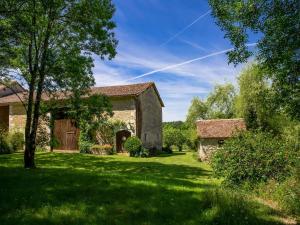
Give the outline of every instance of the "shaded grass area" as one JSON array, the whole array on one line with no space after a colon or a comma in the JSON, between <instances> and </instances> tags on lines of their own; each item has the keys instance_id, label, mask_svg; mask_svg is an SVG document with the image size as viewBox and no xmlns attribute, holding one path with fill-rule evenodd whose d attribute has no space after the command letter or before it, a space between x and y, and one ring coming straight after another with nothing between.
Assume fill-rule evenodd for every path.
<instances>
[{"instance_id":1,"label":"shaded grass area","mask_svg":"<svg viewBox=\"0 0 300 225\"><path fill-rule=\"evenodd\" d=\"M207 225L214 224L234 225L239 224L263 224L270 225L281 224L278 219L277 212L258 203L247 200L242 196L218 188L220 181L212 178L209 166L198 162L192 157L192 153L182 153L150 158L130 158L126 156L98 156L78 154L48 153L37 153L37 163L39 168L34 170L23 170L22 165L22 154L0 155L0 221L1 225L8 224L115 224L141 225L160 224L166 225L171 224Z\"/></svg>"}]
</instances>

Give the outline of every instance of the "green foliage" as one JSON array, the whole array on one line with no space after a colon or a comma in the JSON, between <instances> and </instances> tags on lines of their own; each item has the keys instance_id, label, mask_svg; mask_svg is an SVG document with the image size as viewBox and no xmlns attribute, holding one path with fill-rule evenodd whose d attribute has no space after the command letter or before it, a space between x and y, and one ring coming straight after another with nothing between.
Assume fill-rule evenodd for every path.
<instances>
[{"instance_id":1,"label":"green foliage","mask_svg":"<svg viewBox=\"0 0 300 225\"><path fill-rule=\"evenodd\" d=\"M116 136L116 132L120 130L127 130L127 125L124 121L118 120L103 120L99 125L96 129L93 130L93 135L92 133L93 138L93 142L100 144L114 145L114 141Z\"/></svg>"},{"instance_id":2,"label":"green foliage","mask_svg":"<svg viewBox=\"0 0 300 225\"><path fill-rule=\"evenodd\" d=\"M180 130L178 129L172 128L174 127L166 126L168 127L164 127L163 132L163 139L164 145L168 148L170 148L172 146L176 146L180 149L178 150L181 151L183 146L186 141L185 137L184 136Z\"/></svg>"},{"instance_id":3,"label":"green foliage","mask_svg":"<svg viewBox=\"0 0 300 225\"><path fill-rule=\"evenodd\" d=\"M239 76L238 80L240 92L237 98L236 109L236 114L240 117L244 118L249 129L261 129L270 131L277 127L271 121L280 115L277 112L277 107L274 103L274 93L270 86L270 82L263 76L263 71L256 64L252 64L244 69ZM277 123L278 123L278 118L276 119Z\"/></svg>"},{"instance_id":4,"label":"green foliage","mask_svg":"<svg viewBox=\"0 0 300 225\"><path fill-rule=\"evenodd\" d=\"M213 91L208 95L207 102L206 102L208 110L208 115L207 117L211 119L221 118L225 118L225 119L234 117L234 104L236 95L235 90L233 85L229 83L222 85L217 85L215 86Z\"/></svg>"},{"instance_id":5,"label":"green foliage","mask_svg":"<svg viewBox=\"0 0 300 225\"><path fill-rule=\"evenodd\" d=\"M90 154L91 152L91 148L92 150L93 143L90 142L90 141L79 139L79 149L80 153L86 153Z\"/></svg>"},{"instance_id":6,"label":"green foliage","mask_svg":"<svg viewBox=\"0 0 300 225\"><path fill-rule=\"evenodd\" d=\"M42 149L46 149L50 144L50 136L49 134L46 126L38 126L36 139L36 143L37 147L41 148Z\"/></svg>"},{"instance_id":7,"label":"green foliage","mask_svg":"<svg viewBox=\"0 0 300 225\"><path fill-rule=\"evenodd\" d=\"M198 97L194 97L191 102L191 104L188 110L188 113L186 119L186 124L191 128L195 128L196 126L196 121L200 119L207 119L208 117L208 107L207 103L203 101Z\"/></svg>"},{"instance_id":8,"label":"green foliage","mask_svg":"<svg viewBox=\"0 0 300 225\"><path fill-rule=\"evenodd\" d=\"M166 127L172 127L178 129L187 129L187 124L185 122L181 121L172 121L168 122L163 122L163 128Z\"/></svg>"},{"instance_id":9,"label":"green foliage","mask_svg":"<svg viewBox=\"0 0 300 225\"><path fill-rule=\"evenodd\" d=\"M79 144L80 153L81 152L89 153L91 149L92 145L96 144L96 138L97 132L107 126L109 117L113 116L111 102L107 96L99 95L92 95L85 99L75 98L71 109L68 113L70 117L75 118L75 120L80 129ZM107 140L111 143L102 143L105 144L111 144L112 140ZM108 130L108 135L111 135L110 130Z\"/></svg>"},{"instance_id":10,"label":"green foliage","mask_svg":"<svg viewBox=\"0 0 300 225\"><path fill-rule=\"evenodd\" d=\"M12 153L14 149L13 149L8 137L7 131L1 129L0 132L0 154L5 154Z\"/></svg>"},{"instance_id":11,"label":"green foliage","mask_svg":"<svg viewBox=\"0 0 300 225\"><path fill-rule=\"evenodd\" d=\"M182 133L184 135L185 139L185 143L188 148L192 150L197 150L199 139L197 132L195 128L188 128L190 129L183 130Z\"/></svg>"},{"instance_id":12,"label":"green foliage","mask_svg":"<svg viewBox=\"0 0 300 225\"><path fill-rule=\"evenodd\" d=\"M134 137L130 137L125 141L124 146L124 147L130 154L130 156L138 156L140 155L141 147L142 149L142 144L141 140L137 137L133 136Z\"/></svg>"},{"instance_id":13,"label":"green foliage","mask_svg":"<svg viewBox=\"0 0 300 225\"><path fill-rule=\"evenodd\" d=\"M50 141L50 147L53 149L55 149L59 147L60 145L60 143L58 139L54 136L53 136Z\"/></svg>"},{"instance_id":14,"label":"green foliage","mask_svg":"<svg viewBox=\"0 0 300 225\"><path fill-rule=\"evenodd\" d=\"M172 147L165 147L165 145L162 149L162 152L168 154L172 154L173 152L174 151L170 148Z\"/></svg>"},{"instance_id":15,"label":"green foliage","mask_svg":"<svg viewBox=\"0 0 300 225\"><path fill-rule=\"evenodd\" d=\"M215 85L214 90L209 93L206 101L202 101L199 97L194 97L188 110L188 113L186 119L186 125L190 128L196 128L196 121L200 119L207 119L230 118L234 118L234 111L236 98L236 94L234 86L228 83L221 85Z\"/></svg>"},{"instance_id":16,"label":"green foliage","mask_svg":"<svg viewBox=\"0 0 300 225\"><path fill-rule=\"evenodd\" d=\"M9 136L9 142L11 143L12 149L13 151L22 150L23 150L24 142L25 142L24 139L24 133L16 131L17 132L10 133Z\"/></svg>"},{"instance_id":17,"label":"green foliage","mask_svg":"<svg viewBox=\"0 0 300 225\"><path fill-rule=\"evenodd\" d=\"M284 1L265 1L261 0L255 1L248 1L212 0L208 0L212 8L212 13L217 20L217 23L225 33L225 37L231 41L235 49L228 53L229 58L229 62L237 63L244 62L255 52L258 63L262 69L268 72L266 76L272 79L278 106L285 106L287 113L296 118L300 119L300 79L299 48L300 44L299 25L299 17L300 9L298 0ZM250 51L247 45L250 32L259 33L257 48Z\"/></svg>"},{"instance_id":18,"label":"green foliage","mask_svg":"<svg viewBox=\"0 0 300 225\"><path fill-rule=\"evenodd\" d=\"M141 146L140 157L149 157L150 155L151 154L149 149L142 147Z\"/></svg>"},{"instance_id":19,"label":"green foliage","mask_svg":"<svg viewBox=\"0 0 300 225\"><path fill-rule=\"evenodd\" d=\"M117 43L114 33L115 24L112 20L115 10L114 6L110 0L85 1L63 0L48 1L38 0L31 1L14 0L0 1L0 29L1 33L0 40L0 80L9 79L23 81L28 88L28 95L23 104L27 111L25 135L26 142L25 157L25 167L30 168L35 167L33 158L36 144L35 139L41 108L42 94L47 93L48 97L57 99L57 92L61 90L60 97L64 92L68 98L74 96L77 98L87 94L89 88L95 84L92 68L93 66L94 56L99 56L102 60L106 58L111 59L116 55L116 47Z\"/></svg>"},{"instance_id":20,"label":"green foliage","mask_svg":"<svg viewBox=\"0 0 300 225\"><path fill-rule=\"evenodd\" d=\"M212 161L212 165L216 175L224 177L225 182L232 184L241 184L246 182L250 182L253 184L270 179L278 180L278 181L282 180L291 174L291 169L294 164L298 154L296 150L291 148L289 144L282 140L270 134L262 132L248 132L239 133L236 137L226 141L222 148L218 149L213 156Z\"/></svg>"},{"instance_id":21,"label":"green foliage","mask_svg":"<svg viewBox=\"0 0 300 225\"><path fill-rule=\"evenodd\" d=\"M113 155L115 153L112 145L111 145L105 144L107 145L93 145L91 148L90 153L92 154L107 155Z\"/></svg>"}]
</instances>

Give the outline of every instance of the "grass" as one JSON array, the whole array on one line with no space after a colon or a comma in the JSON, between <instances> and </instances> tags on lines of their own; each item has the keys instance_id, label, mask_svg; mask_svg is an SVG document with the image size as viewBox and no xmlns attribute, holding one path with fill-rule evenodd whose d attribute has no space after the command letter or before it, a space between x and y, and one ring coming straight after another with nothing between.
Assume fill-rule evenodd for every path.
<instances>
[{"instance_id":1,"label":"grass","mask_svg":"<svg viewBox=\"0 0 300 225\"><path fill-rule=\"evenodd\" d=\"M47 153L37 153L36 158L38 169L32 170L26 170L22 168L22 154L0 155L0 221L1 225L12 224L68 224L139 225L161 224L200 225L224 224L222 225L261 224L272 225L281 224L278 212L235 193L219 189L220 180L212 178L210 167L206 164L200 163L192 157L192 153L188 152L149 158L131 158L127 156L99 156L79 154Z\"/></svg>"}]
</instances>

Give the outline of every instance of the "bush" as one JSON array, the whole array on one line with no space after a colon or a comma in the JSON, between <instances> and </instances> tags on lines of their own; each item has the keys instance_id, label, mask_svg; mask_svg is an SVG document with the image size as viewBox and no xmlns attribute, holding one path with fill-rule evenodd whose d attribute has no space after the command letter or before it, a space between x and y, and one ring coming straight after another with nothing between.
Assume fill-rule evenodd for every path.
<instances>
[{"instance_id":1,"label":"bush","mask_svg":"<svg viewBox=\"0 0 300 225\"><path fill-rule=\"evenodd\" d=\"M290 147L286 142L267 133L259 132L252 132L248 131L239 134L235 137L225 142L222 148L215 152L212 158L212 164L214 171L217 176L221 176L225 178L225 182L233 184L241 184L245 182L250 182L254 184L259 182L266 181L269 179L282 180L291 174L291 169L295 160L294 150L291 151Z\"/></svg>"},{"instance_id":2,"label":"bush","mask_svg":"<svg viewBox=\"0 0 300 225\"><path fill-rule=\"evenodd\" d=\"M14 132L9 135L9 141L11 144L12 149L13 151L22 150L24 146L25 141L24 138L24 134L21 132Z\"/></svg>"},{"instance_id":3,"label":"bush","mask_svg":"<svg viewBox=\"0 0 300 225\"><path fill-rule=\"evenodd\" d=\"M80 153L87 153L89 154L93 153L91 151L93 145L94 144L89 141L85 140L80 140L79 143L79 147Z\"/></svg>"},{"instance_id":4,"label":"bush","mask_svg":"<svg viewBox=\"0 0 300 225\"><path fill-rule=\"evenodd\" d=\"M141 157L149 157L150 155L150 150L143 147L141 147L140 156Z\"/></svg>"},{"instance_id":5,"label":"bush","mask_svg":"<svg viewBox=\"0 0 300 225\"><path fill-rule=\"evenodd\" d=\"M139 156L140 154L141 149L142 145L142 144L141 140L137 137L130 137L125 141L124 146L124 148L129 152L130 156Z\"/></svg>"},{"instance_id":6,"label":"bush","mask_svg":"<svg viewBox=\"0 0 300 225\"><path fill-rule=\"evenodd\" d=\"M182 130L177 129L172 127L166 126L163 131L163 133L164 145L168 148L169 148L173 145L177 146L179 149L179 151L182 151L182 147L186 140L184 136L181 131Z\"/></svg>"},{"instance_id":7,"label":"bush","mask_svg":"<svg viewBox=\"0 0 300 225\"><path fill-rule=\"evenodd\" d=\"M114 153L114 151L113 146L109 145L93 145L91 148L91 152L92 154L107 155L113 155Z\"/></svg>"},{"instance_id":8,"label":"bush","mask_svg":"<svg viewBox=\"0 0 300 225\"><path fill-rule=\"evenodd\" d=\"M8 136L2 133L0 133L0 154L8 154L13 152L13 149L7 137Z\"/></svg>"},{"instance_id":9,"label":"bush","mask_svg":"<svg viewBox=\"0 0 300 225\"><path fill-rule=\"evenodd\" d=\"M46 125L39 125L37 129L36 140L36 144L37 148L45 150L50 144L50 134L48 133Z\"/></svg>"},{"instance_id":10,"label":"bush","mask_svg":"<svg viewBox=\"0 0 300 225\"><path fill-rule=\"evenodd\" d=\"M172 154L173 152L171 148L169 147L163 147L162 150L162 152L168 154Z\"/></svg>"}]
</instances>

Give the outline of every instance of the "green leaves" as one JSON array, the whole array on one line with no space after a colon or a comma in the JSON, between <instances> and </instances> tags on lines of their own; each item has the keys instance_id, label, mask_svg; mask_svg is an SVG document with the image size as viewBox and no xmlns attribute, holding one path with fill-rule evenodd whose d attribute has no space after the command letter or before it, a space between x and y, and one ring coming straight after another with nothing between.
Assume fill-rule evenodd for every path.
<instances>
[{"instance_id":1,"label":"green leaves","mask_svg":"<svg viewBox=\"0 0 300 225\"><path fill-rule=\"evenodd\" d=\"M300 37L300 4L298 0L286 1L279 1L275 0L271 1L254 0L248 1L214 0L209 1L212 8L212 12L217 21L217 23L225 33L225 37L229 39L234 46L234 50L228 53L229 61L231 63L237 64L242 62L246 62L251 55L255 54L258 63L263 69L268 71L267 77L273 80L273 85L276 90L277 100L277 104L286 108L286 111L295 118L300 119L300 59L299 55ZM249 33L257 33L258 41L257 49L252 51L247 46Z\"/></svg>"},{"instance_id":2,"label":"green leaves","mask_svg":"<svg viewBox=\"0 0 300 225\"><path fill-rule=\"evenodd\" d=\"M213 156L212 161L212 165L216 175L224 177L226 182L232 184L241 184L247 182L251 182L254 184L262 181L266 181L269 179L282 180L289 176L291 172L291 165L293 165L298 153L299 155L299 150L294 149L290 144L283 140L270 134L258 131L254 132L248 132L250 131L238 134L233 138L226 141L222 148L218 149Z\"/></svg>"}]
</instances>

